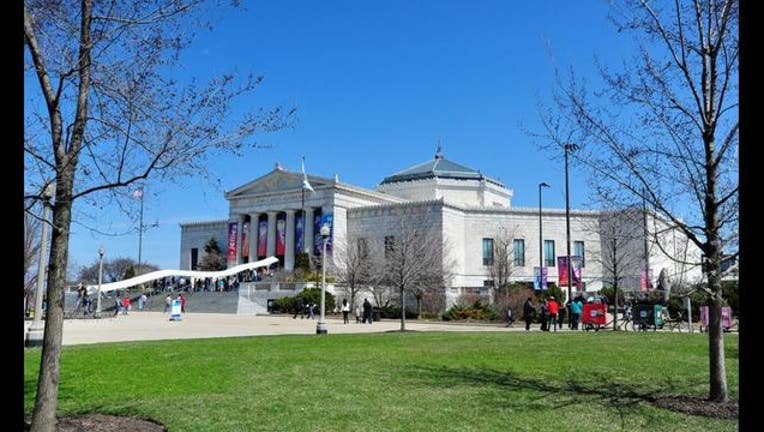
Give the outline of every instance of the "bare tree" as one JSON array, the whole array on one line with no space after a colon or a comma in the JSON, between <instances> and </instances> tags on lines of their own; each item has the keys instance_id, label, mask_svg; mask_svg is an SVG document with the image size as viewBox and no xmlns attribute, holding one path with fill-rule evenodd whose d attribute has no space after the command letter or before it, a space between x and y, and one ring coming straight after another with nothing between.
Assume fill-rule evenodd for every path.
<instances>
[{"instance_id":1,"label":"bare tree","mask_svg":"<svg viewBox=\"0 0 764 432\"><path fill-rule=\"evenodd\" d=\"M604 67L600 68L604 89L592 91L572 72L563 79L558 73L553 108L542 112L545 142L557 150L572 150L573 161L584 165L595 180L597 194L612 203L634 202L635 197L646 202L647 207L685 235L702 251L710 318L709 331L710 378L709 399L716 402L728 401L728 395L721 316L722 305L721 260L726 248L734 248L730 255L737 256L738 192L737 149L738 143L738 4L737 0L677 1L670 4L636 0L622 0L619 8L614 8L613 20L620 30L631 32L640 44L639 52L622 72L612 72Z\"/></svg>"},{"instance_id":2,"label":"bare tree","mask_svg":"<svg viewBox=\"0 0 764 432\"><path fill-rule=\"evenodd\" d=\"M410 294L420 300L429 292L434 290L443 291L446 276L443 257L444 246L442 238L436 226L431 225L428 220L429 213L427 207L399 207L392 212L389 235L385 235L380 265L375 268L384 272L379 276L382 283L397 291L401 308L401 332L405 330L406 295ZM417 306L421 316L421 300Z\"/></svg>"},{"instance_id":3,"label":"bare tree","mask_svg":"<svg viewBox=\"0 0 764 432\"><path fill-rule=\"evenodd\" d=\"M488 266L488 272L490 277L493 282L494 297L494 301L498 300L501 295L504 299L502 303L508 306L510 286L509 285L511 276L514 274L516 269L514 257L514 243L517 227L514 227L510 232L502 227L494 237L494 244L493 259Z\"/></svg>"},{"instance_id":4,"label":"bare tree","mask_svg":"<svg viewBox=\"0 0 764 432\"><path fill-rule=\"evenodd\" d=\"M340 285L340 289L350 298L350 305L355 307L356 301L356 297L364 288L370 284L375 284L373 277L373 263L370 257L369 250L369 239L360 237L350 237L343 241L343 245L336 245L334 256L334 266L333 270L337 281Z\"/></svg>"},{"instance_id":5,"label":"bare tree","mask_svg":"<svg viewBox=\"0 0 764 432\"><path fill-rule=\"evenodd\" d=\"M125 279L130 269L135 269L137 263L134 259L127 257L115 257L117 258L104 260L102 279L103 283L116 282ZM98 283L98 277L100 260L96 260L91 264L80 269L77 279L81 282L88 284L94 284ZM156 265L145 262L141 264L139 271L135 271L134 274L139 275L160 269Z\"/></svg>"},{"instance_id":6,"label":"bare tree","mask_svg":"<svg viewBox=\"0 0 764 432\"><path fill-rule=\"evenodd\" d=\"M206 157L215 150L237 154L256 131L271 131L284 125L290 115L277 109L243 113L240 119L233 115L231 102L254 91L262 77L250 77L240 82L231 74L214 78L207 84L190 81L176 81L173 68L184 48L188 47L196 30L204 27L223 1L185 0L163 0L54 2L39 0L24 1L25 76L38 82L39 93L26 114L25 156L27 200L40 202L45 185L55 182L50 258L47 289L48 307L35 405L32 417L32 431L54 431L57 404L63 316L63 293L66 276L70 230L74 202L92 203L98 210L107 205L124 205L127 187L149 178L167 180L190 174L206 176Z\"/></svg>"}]
</instances>

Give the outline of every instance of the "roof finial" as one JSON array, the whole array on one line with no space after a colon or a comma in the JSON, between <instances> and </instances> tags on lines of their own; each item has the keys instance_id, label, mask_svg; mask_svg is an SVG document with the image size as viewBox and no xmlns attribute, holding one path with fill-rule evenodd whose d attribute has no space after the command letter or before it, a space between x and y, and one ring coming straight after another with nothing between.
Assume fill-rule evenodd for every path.
<instances>
[{"instance_id":1,"label":"roof finial","mask_svg":"<svg viewBox=\"0 0 764 432\"><path fill-rule=\"evenodd\" d=\"M438 144L436 152L435 159L443 159L442 148L440 135L437 140Z\"/></svg>"}]
</instances>

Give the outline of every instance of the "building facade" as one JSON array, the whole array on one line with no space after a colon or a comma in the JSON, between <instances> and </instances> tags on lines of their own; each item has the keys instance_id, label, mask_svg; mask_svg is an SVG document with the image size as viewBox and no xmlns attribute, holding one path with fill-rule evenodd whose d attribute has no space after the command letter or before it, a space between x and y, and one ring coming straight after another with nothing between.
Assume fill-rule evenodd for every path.
<instances>
[{"instance_id":1,"label":"building facade","mask_svg":"<svg viewBox=\"0 0 764 432\"><path fill-rule=\"evenodd\" d=\"M547 281L559 284L561 262L567 255L565 209L516 208L511 205L513 191L497 180L446 159L440 151L432 159L384 178L374 191L331 179L287 170L278 165L268 173L225 194L229 204L228 220L181 223L180 269L194 269L201 257L205 243L212 237L225 246L229 266L274 256L279 259L279 267L286 271L294 270L297 255L301 252L321 256L319 227L325 224L331 229L327 245L327 259L330 264L358 239L371 240L374 245L395 237L401 219L414 215L428 225L443 246L442 263L448 275L444 292L448 306L467 293L484 294L494 283L491 269L498 244L509 245L510 267L509 281L532 283L539 265L548 268ZM614 278L626 290L655 287L661 271L672 280L693 281L700 277L700 267L686 264L679 265L669 257L680 249L687 262L699 262L699 253L679 231L636 208L617 212L570 210L571 257L580 280L572 289L592 292L613 284ZM312 187L312 191L303 188L305 178ZM618 256L628 256L628 260L620 262Z\"/></svg>"}]
</instances>

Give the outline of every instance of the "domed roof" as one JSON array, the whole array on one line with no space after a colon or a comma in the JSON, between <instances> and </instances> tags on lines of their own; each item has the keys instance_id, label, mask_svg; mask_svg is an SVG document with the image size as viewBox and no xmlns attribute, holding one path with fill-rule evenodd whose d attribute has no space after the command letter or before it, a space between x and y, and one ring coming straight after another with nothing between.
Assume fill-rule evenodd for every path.
<instances>
[{"instance_id":1,"label":"domed roof","mask_svg":"<svg viewBox=\"0 0 764 432\"><path fill-rule=\"evenodd\" d=\"M456 163L446 159L439 149L433 160L430 160L413 166L384 178L379 185L408 181L436 178L444 178L464 180L484 180L502 187L506 186L498 180L486 176L476 170Z\"/></svg>"}]
</instances>

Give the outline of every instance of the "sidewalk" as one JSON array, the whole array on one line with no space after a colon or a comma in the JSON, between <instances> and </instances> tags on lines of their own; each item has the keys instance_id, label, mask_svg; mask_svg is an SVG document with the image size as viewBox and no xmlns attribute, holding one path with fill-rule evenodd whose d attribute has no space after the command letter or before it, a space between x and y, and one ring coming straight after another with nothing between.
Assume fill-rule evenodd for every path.
<instances>
[{"instance_id":1,"label":"sidewalk","mask_svg":"<svg viewBox=\"0 0 764 432\"><path fill-rule=\"evenodd\" d=\"M225 337L266 335L299 334L311 335L316 333L317 320L294 319L290 316L263 316L199 313L185 313L182 321L170 321L167 314L159 312L132 312L128 315L97 319L69 319L64 321L63 345L72 345L108 342ZM407 320L406 325L407 330L418 331L445 331L472 332L497 331L501 332L514 331L524 331L524 326L516 323L514 327L508 328L502 324L452 323L422 322ZM371 324L360 324L353 322L344 325L341 318L327 318L328 334L355 333L370 333L400 330L400 320L385 320ZM32 321L25 321L24 332Z\"/></svg>"}]
</instances>

